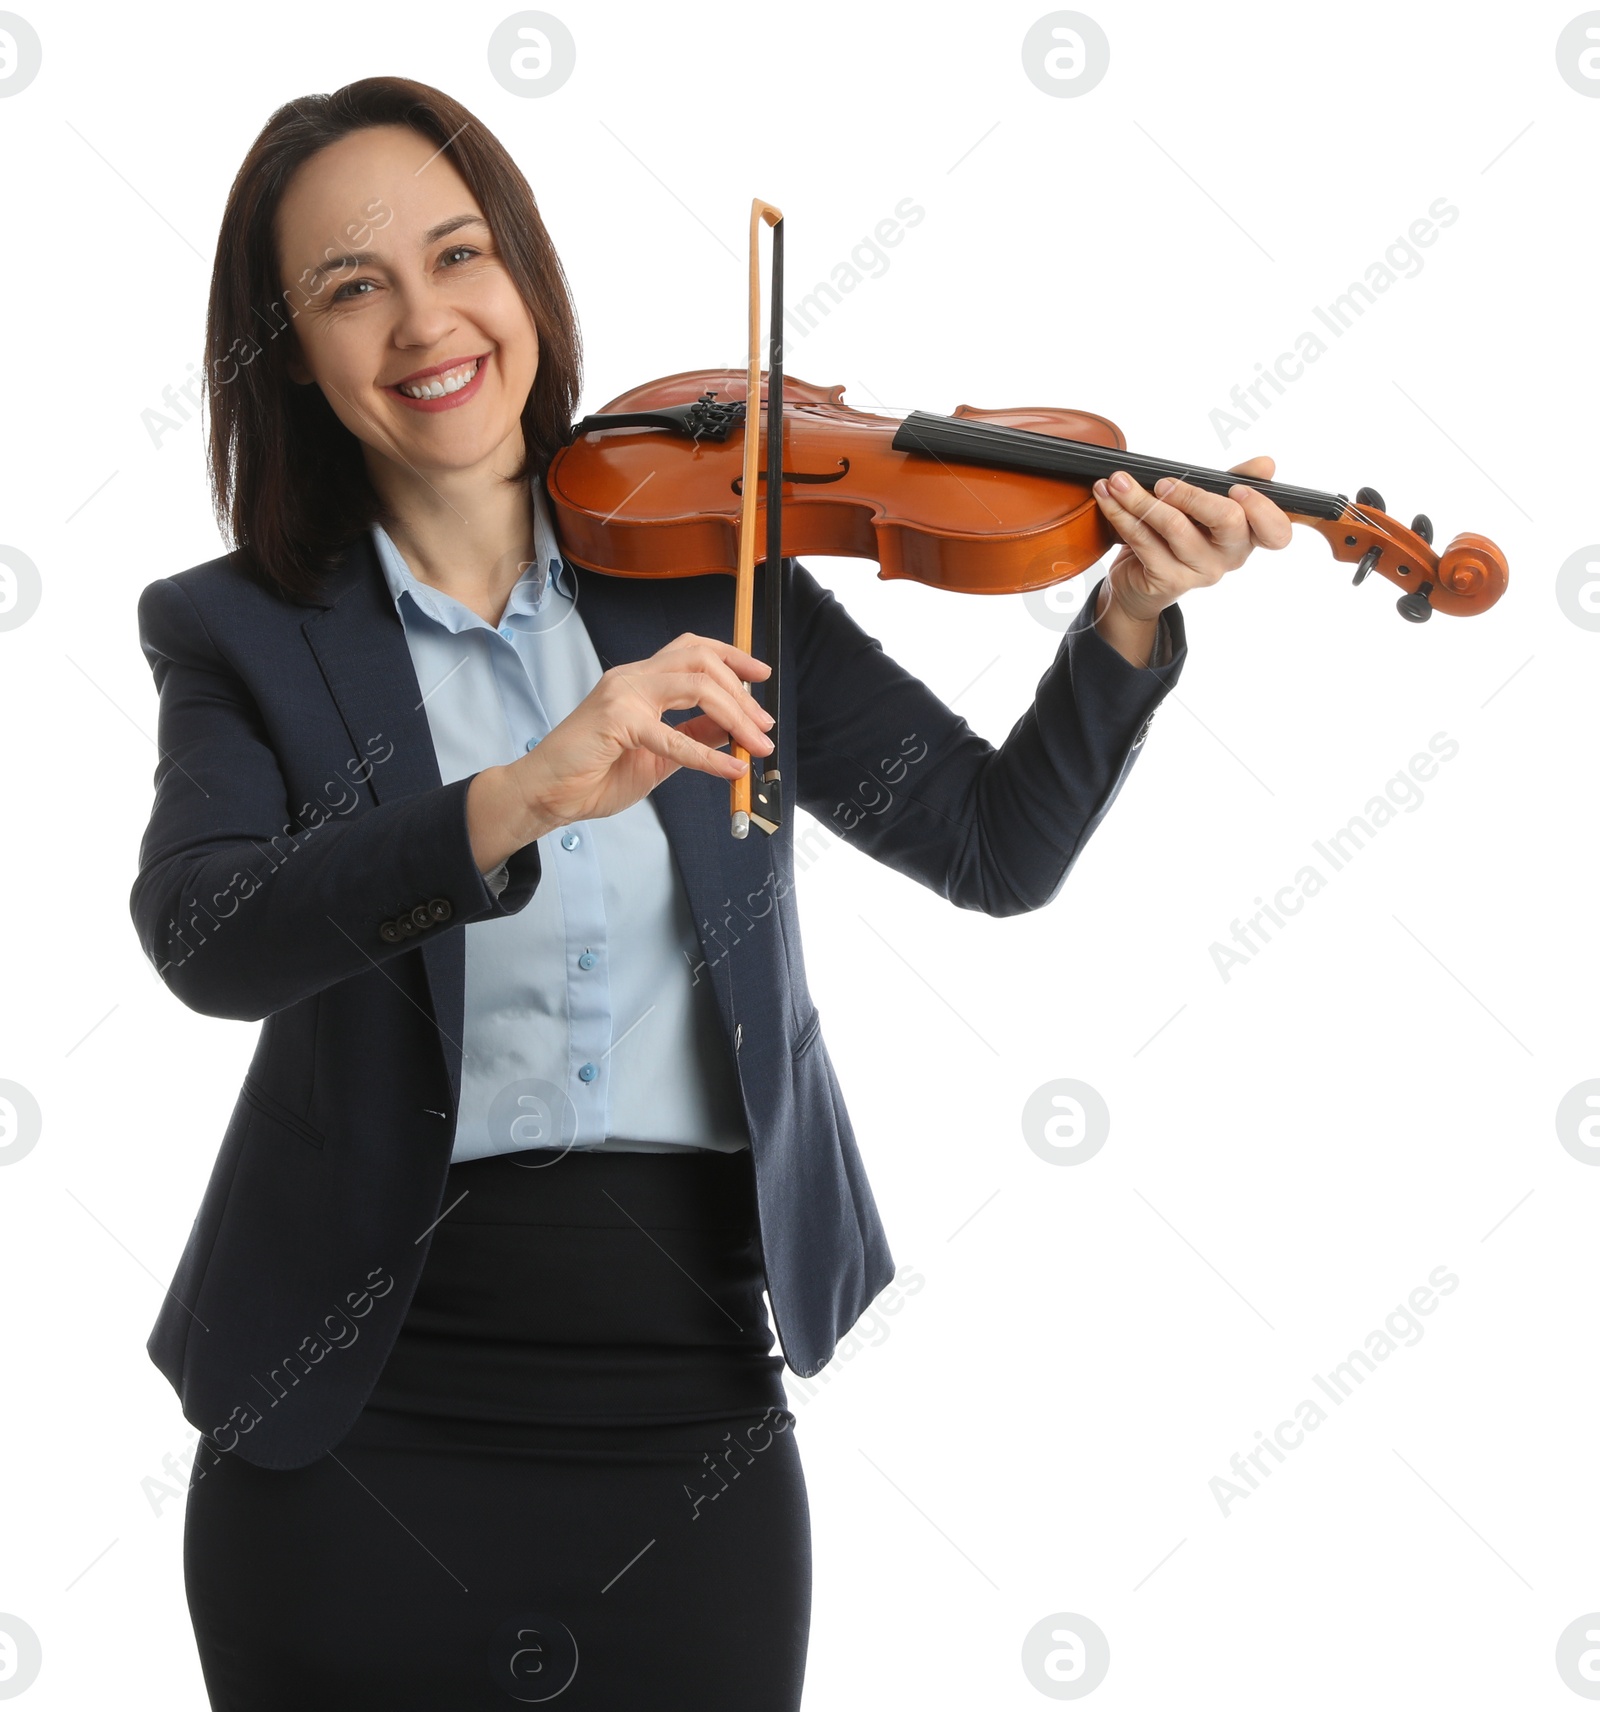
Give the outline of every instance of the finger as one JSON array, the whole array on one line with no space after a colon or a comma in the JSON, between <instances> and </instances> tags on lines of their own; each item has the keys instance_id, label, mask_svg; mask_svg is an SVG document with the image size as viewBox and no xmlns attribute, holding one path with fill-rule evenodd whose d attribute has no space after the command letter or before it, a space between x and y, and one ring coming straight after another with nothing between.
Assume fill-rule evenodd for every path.
<instances>
[{"instance_id":1,"label":"finger","mask_svg":"<svg viewBox=\"0 0 1600 1712\"><path fill-rule=\"evenodd\" d=\"M1157 568L1148 557L1149 552L1166 556L1168 568L1198 560L1208 545L1195 526L1183 514L1146 491L1125 472L1119 472L1107 481L1097 483L1094 491L1108 520L1128 544L1134 547L1151 571Z\"/></svg>"},{"instance_id":2,"label":"finger","mask_svg":"<svg viewBox=\"0 0 1600 1712\"><path fill-rule=\"evenodd\" d=\"M760 706L747 680L741 677L733 666L728 663L722 652L703 641L698 641L693 645L682 649L674 656L674 664L680 669L700 670L709 674L732 694L745 699L755 706ZM752 660L756 658L726 646L737 657Z\"/></svg>"},{"instance_id":3,"label":"finger","mask_svg":"<svg viewBox=\"0 0 1600 1712\"><path fill-rule=\"evenodd\" d=\"M1154 577L1169 577L1179 567L1161 537L1143 523L1139 518L1119 504L1110 491L1106 480L1095 482L1093 490L1098 504L1107 521L1126 547Z\"/></svg>"},{"instance_id":4,"label":"finger","mask_svg":"<svg viewBox=\"0 0 1600 1712\"><path fill-rule=\"evenodd\" d=\"M741 680L748 682L764 681L771 673L770 665L748 652L738 648L731 643L693 633L683 633L661 651L688 649L709 650L720 661L726 663Z\"/></svg>"},{"instance_id":5,"label":"finger","mask_svg":"<svg viewBox=\"0 0 1600 1712\"><path fill-rule=\"evenodd\" d=\"M639 733L639 747L662 757L677 766L682 766L730 779L742 776L750 763L697 741L682 730L657 721Z\"/></svg>"},{"instance_id":6,"label":"finger","mask_svg":"<svg viewBox=\"0 0 1600 1712\"><path fill-rule=\"evenodd\" d=\"M731 731L746 748L756 748L764 755L773 747L766 730L773 722L772 715L741 686L731 691L702 670L666 676L676 690L676 699L662 703L662 707L695 707L718 718L724 731Z\"/></svg>"},{"instance_id":7,"label":"finger","mask_svg":"<svg viewBox=\"0 0 1600 1712\"><path fill-rule=\"evenodd\" d=\"M1292 521L1276 504L1253 489L1241 487L1230 490L1230 496L1243 506L1247 514L1253 544L1276 550L1287 545L1292 538ZM1270 480L1275 474L1275 460L1263 454L1233 466L1229 472L1259 480Z\"/></svg>"},{"instance_id":8,"label":"finger","mask_svg":"<svg viewBox=\"0 0 1600 1712\"><path fill-rule=\"evenodd\" d=\"M687 634L654 656L651 664L659 664L677 670L700 671L721 685L764 727L772 724L755 693L723 655L728 652L736 659L754 661L755 657L726 644L713 645L709 639Z\"/></svg>"},{"instance_id":9,"label":"finger","mask_svg":"<svg viewBox=\"0 0 1600 1712\"><path fill-rule=\"evenodd\" d=\"M1155 484L1154 493L1165 503L1179 509L1209 531L1218 544L1235 551L1246 548L1250 537L1250 520L1235 497L1215 494L1178 479L1164 478ZM1240 488L1230 492L1250 491Z\"/></svg>"},{"instance_id":10,"label":"finger","mask_svg":"<svg viewBox=\"0 0 1600 1712\"><path fill-rule=\"evenodd\" d=\"M1293 534L1292 521L1284 511L1265 495L1252 488L1241 486L1231 490L1230 496L1242 508L1247 520L1250 537L1254 544L1275 550L1288 546Z\"/></svg>"},{"instance_id":11,"label":"finger","mask_svg":"<svg viewBox=\"0 0 1600 1712\"><path fill-rule=\"evenodd\" d=\"M617 710L629 742L638 745L643 733L661 724L662 711L697 707L715 716L723 730L734 734L748 753L765 755L773 749L764 732L774 721L740 684L728 689L709 672L651 670L651 664L664 656L660 653L649 661L611 670L603 676L613 695L622 699Z\"/></svg>"},{"instance_id":12,"label":"finger","mask_svg":"<svg viewBox=\"0 0 1600 1712\"><path fill-rule=\"evenodd\" d=\"M745 694L731 692L706 673L657 673L652 680L662 710L697 707L718 719L724 730L732 734L750 753L769 754L773 746L765 731L772 719Z\"/></svg>"}]
</instances>

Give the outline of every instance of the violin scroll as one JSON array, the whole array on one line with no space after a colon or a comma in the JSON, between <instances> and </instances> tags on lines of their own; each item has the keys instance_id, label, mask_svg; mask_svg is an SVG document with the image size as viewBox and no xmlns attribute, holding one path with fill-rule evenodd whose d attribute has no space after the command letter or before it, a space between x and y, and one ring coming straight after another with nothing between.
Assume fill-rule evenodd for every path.
<instances>
[{"instance_id":1,"label":"violin scroll","mask_svg":"<svg viewBox=\"0 0 1600 1712\"><path fill-rule=\"evenodd\" d=\"M1484 610L1498 599L1508 584L1508 570L1505 558L1492 541L1476 533L1464 532L1456 535L1439 561L1440 585L1468 603L1464 610L1474 613Z\"/></svg>"},{"instance_id":2,"label":"violin scroll","mask_svg":"<svg viewBox=\"0 0 1600 1712\"><path fill-rule=\"evenodd\" d=\"M1459 533L1440 554L1431 545L1432 524L1420 513L1409 529L1377 507L1357 500L1338 519L1296 517L1325 536L1336 560L1358 565L1353 581L1359 585L1375 569L1403 592L1396 609L1411 622L1423 622L1436 610L1454 616L1472 616L1487 610L1503 595L1509 580L1506 558L1490 539L1475 533Z\"/></svg>"}]
</instances>

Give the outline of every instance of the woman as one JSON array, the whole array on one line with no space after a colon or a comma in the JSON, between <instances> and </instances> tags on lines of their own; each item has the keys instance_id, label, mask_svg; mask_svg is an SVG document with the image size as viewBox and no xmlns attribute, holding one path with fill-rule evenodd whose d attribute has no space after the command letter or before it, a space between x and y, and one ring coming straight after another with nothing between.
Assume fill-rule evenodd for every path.
<instances>
[{"instance_id":1,"label":"woman","mask_svg":"<svg viewBox=\"0 0 1600 1712\"><path fill-rule=\"evenodd\" d=\"M728 741L765 756L769 718L749 691L770 666L730 645L731 578L629 582L563 560L539 479L575 413L579 343L563 274L521 173L466 109L426 85L374 78L274 113L236 177L221 229L207 329L214 491L237 550L144 591L140 635L160 689L161 763L131 908L146 952L183 1002L206 1014L264 1021L257 1050L149 1350L203 1436L189 1482L186 1589L213 1707L463 1710L515 1701L592 1708L794 1709L800 1700L811 1592L807 1500L780 1369L815 1374L894 1269L804 979L788 837L727 839ZM1175 597L1289 537L1288 520L1255 491L1145 493L1123 477L1098 498L1127 545L1073 624L1029 711L997 751L894 662L796 562L784 561L782 772L799 802L863 849L964 906L1003 915L1047 904L1116 792L1185 652Z\"/></svg>"}]
</instances>

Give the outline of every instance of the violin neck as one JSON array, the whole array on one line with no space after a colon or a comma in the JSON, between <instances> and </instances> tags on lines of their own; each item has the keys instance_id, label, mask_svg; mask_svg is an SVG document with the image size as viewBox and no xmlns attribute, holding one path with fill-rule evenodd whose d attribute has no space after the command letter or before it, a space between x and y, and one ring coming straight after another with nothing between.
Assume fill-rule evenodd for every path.
<instances>
[{"instance_id":1,"label":"violin neck","mask_svg":"<svg viewBox=\"0 0 1600 1712\"><path fill-rule=\"evenodd\" d=\"M1224 494L1242 484L1263 493L1289 515L1337 522L1350 510L1344 496L1274 482L986 422L914 411L904 419L892 442L894 449L927 454L952 461L1093 481L1123 470L1148 490L1160 479L1171 477L1212 493Z\"/></svg>"}]
</instances>

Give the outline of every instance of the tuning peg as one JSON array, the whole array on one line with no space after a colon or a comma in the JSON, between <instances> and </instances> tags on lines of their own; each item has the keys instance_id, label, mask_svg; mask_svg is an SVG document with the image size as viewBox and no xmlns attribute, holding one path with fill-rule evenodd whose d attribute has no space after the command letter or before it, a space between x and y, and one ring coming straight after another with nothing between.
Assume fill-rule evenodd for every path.
<instances>
[{"instance_id":1,"label":"tuning peg","mask_svg":"<svg viewBox=\"0 0 1600 1712\"><path fill-rule=\"evenodd\" d=\"M1410 526L1412 531L1431 545L1434 538L1434 529L1430 518L1425 514L1418 513L1413 519Z\"/></svg>"},{"instance_id":2,"label":"tuning peg","mask_svg":"<svg viewBox=\"0 0 1600 1712\"><path fill-rule=\"evenodd\" d=\"M1356 503L1381 511L1386 510L1383 497L1379 491L1370 487L1363 487L1358 490Z\"/></svg>"},{"instance_id":3,"label":"tuning peg","mask_svg":"<svg viewBox=\"0 0 1600 1712\"><path fill-rule=\"evenodd\" d=\"M1396 603L1397 610L1407 620L1416 623L1425 622L1431 618L1432 612L1429 595L1433 587L1431 582L1424 581L1419 588L1400 597Z\"/></svg>"},{"instance_id":4,"label":"tuning peg","mask_svg":"<svg viewBox=\"0 0 1600 1712\"><path fill-rule=\"evenodd\" d=\"M1377 564L1382 552L1381 546L1374 545L1366 551L1359 562L1352 579L1352 586L1358 586L1365 581Z\"/></svg>"}]
</instances>

